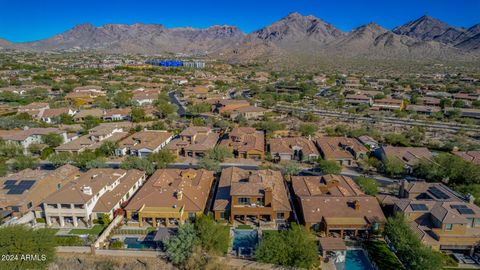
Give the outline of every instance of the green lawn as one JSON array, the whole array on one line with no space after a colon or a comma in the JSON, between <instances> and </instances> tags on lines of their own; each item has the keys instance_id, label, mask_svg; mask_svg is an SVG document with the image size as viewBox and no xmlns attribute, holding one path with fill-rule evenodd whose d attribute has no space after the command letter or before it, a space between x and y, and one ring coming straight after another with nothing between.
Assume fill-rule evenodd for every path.
<instances>
[{"instance_id":1,"label":"green lawn","mask_svg":"<svg viewBox=\"0 0 480 270\"><path fill-rule=\"evenodd\" d=\"M88 229L73 229L69 231L69 234L77 234L81 235L86 234L97 236L98 235L103 231L104 227L103 225L94 225L92 228Z\"/></svg>"}]
</instances>

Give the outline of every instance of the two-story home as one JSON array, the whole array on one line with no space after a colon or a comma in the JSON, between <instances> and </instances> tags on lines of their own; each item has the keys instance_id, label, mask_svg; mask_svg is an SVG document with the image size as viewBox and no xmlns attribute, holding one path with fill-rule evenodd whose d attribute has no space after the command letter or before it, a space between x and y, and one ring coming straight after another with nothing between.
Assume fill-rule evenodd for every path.
<instances>
[{"instance_id":1,"label":"two-story home","mask_svg":"<svg viewBox=\"0 0 480 270\"><path fill-rule=\"evenodd\" d=\"M306 227L326 237L335 236L343 237L348 236L363 236L367 237L371 234L383 230L384 224L386 219L376 198L372 196L365 195L353 180L347 176L329 174L322 176L292 176L292 184L296 199L302 210L301 214Z\"/></svg>"},{"instance_id":2,"label":"two-story home","mask_svg":"<svg viewBox=\"0 0 480 270\"><path fill-rule=\"evenodd\" d=\"M165 147L171 140L173 136L172 134L166 131L154 130L147 131L142 131L135 133L120 141L116 150L116 156L123 156L128 155L142 157L147 157L151 154L159 151Z\"/></svg>"},{"instance_id":3,"label":"two-story home","mask_svg":"<svg viewBox=\"0 0 480 270\"><path fill-rule=\"evenodd\" d=\"M273 160L277 162L285 160L310 161L313 161L319 158L319 153L313 141L307 138L303 137L286 137L284 138L273 138L268 140L268 147L271 154Z\"/></svg>"},{"instance_id":4,"label":"two-story home","mask_svg":"<svg viewBox=\"0 0 480 270\"><path fill-rule=\"evenodd\" d=\"M181 169L162 169L156 171L134 197L133 197L125 208L129 222L137 222L140 227L148 224L153 227L162 226L167 227L172 226L176 226L204 214L214 177L213 172L201 169L197 170L193 169L179 170Z\"/></svg>"},{"instance_id":5,"label":"two-story home","mask_svg":"<svg viewBox=\"0 0 480 270\"><path fill-rule=\"evenodd\" d=\"M333 160L338 161L342 165L351 166L354 162L354 160L360 159L364 157L369 150L360 142L356 138L338 137L320 137L315 141L318 147L322 156L326 160Z\"/></svg>"},{"instance_id":6,"label":"two-story home","mask_svg":"<svg viewBox=\"0 0 480 270\"><path fill-rule=\"evenodd\" d=\"M380 160L385 161L389 159L396 159L401 161L404 165L405 169L407 173L411 173L413 171L413 167L421 161L425 161L432 162L433 158L433 154L429 150L428 148L422 147L400 147L392 146L386 145L388 146L382 146L378 148L374 151L374 155Z\"/></svg>"},{"instance_id":7,"label":"two-story home","mask_svg":"<svg viewBox=\"0 0 480 270\"><path fill-rule=\"evenodd\" d=\"M404 214L411 227L417 234L423 243L437 250L464 250L473 254L473 252L480 242L480 208L473 203L474 197L465 198L444 185L440 183L410 182L402 181L399 194L399 199L394 200L394 212Z\"/></svg>"},{"instance_id":8,"label":"two-story home","mask_svg":"<svg viewBox=\"0 0 480 270\"><path fill-rule=\"evenodd\" d=\"M72 226L76 227L80 224L86 226L92 225L94 219L98 219L106 215L113 219L116 210L121 208L122 205L129 200L145 181L145 173L138 170L129 170L105 168L103 169L92 169L84 173L76 175L75 179L57 191L46 198L43 203L43 209L46 220L48 226Z\"/></svg>"},{"instance_id":9,"label":"two-story home","mask_svg":"<svg viewBox=\"0 0 480 270\"><path fill-rule=\"evenodd\" d=\"M96 127L91 129L88 134L82 136L72 141L59 146L55 148L56 153L63 152L78 153L82 152L86 150L94 150L100 147L104 142L109 141L116 142L128 136L128 132L124 132L125 126L121 123L118 124L114 123L108 124L102 124Z\"/></svg>"},{"instance_id":10,"label":"two-story home","mask_svg":"<svg viewBox=\"0 0 480 270\"><path fill-rule=\"evenodd\" d=\"M69 142L69 138L66 131L56 128L26 128L24 129L0 130L0 138L7 142L19 144L21 146L25 149L28 149L29 146L33 144L38 144L43 143L43 136L50 134L58 134L63 138L63 142Z\"/></svg>"},{"instance_id":11,"label":"two-story home","mask_svg":"<svg viewBox=\"0 0 480 270\"><path fill-rule=\"evenodd\" d=\"M183 131L174 139L168 144L167 143L166 149L173 152L178 156L191 157L204 157L210 149L211 149L216 145L219 138L218 134L208 127L191 126L187 128Z\"/></svg>"},{"instance_id":12,"label":"two-story home","mask_svg":"<svg viewBox=\"0 0 480 270\"><path fill-rule=\"evenodd\" d=\"M220 144L226 147L232 151L235 158L248 158L258 160L264 159L265 153L265 135L263 131L258 131L254 128L248 127L238 127L232 129L230 133L225 137L221 140Z\"/></svg>"},{"instance_id":13,"label":"two-story home","mask_svg":"<svg viewBox=\"0 0 480 270\"><path fill-rule=\"evenodd\" d=\"M0 209L3 213L3 217L8 216L21 216L31 211L35 212L37 217L41 217L41 211L37 213L36 208L40 206L44 199L73 180L75 175L79 173L79 169L71 165L65 165L53 170L36 170L26 169L16 173L5 176L0 178Z\"/></svg>"},{"instance_id":14,"label":"two-story home","mask_svg":"<svg viewBox=\"0 0 480 270\"><path fill-rule=\"evenodd\" d=\"M289 218L292 210L287 193L286 188L281 172L270 170L260 170L252 171L246 170L236 167L230 167L222 170L221 176L217 190L213 208L214 214L216 220L229 220L233 225L237 222L244 223L251 223L258 226L265 224L285 223Z\"/></svg>"}]
</instances>

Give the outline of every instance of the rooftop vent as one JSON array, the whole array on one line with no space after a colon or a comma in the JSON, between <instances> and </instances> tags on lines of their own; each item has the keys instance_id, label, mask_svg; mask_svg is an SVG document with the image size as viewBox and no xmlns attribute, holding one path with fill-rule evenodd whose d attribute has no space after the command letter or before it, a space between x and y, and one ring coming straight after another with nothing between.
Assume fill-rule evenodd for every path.
<instances>
[{"instance_id":1,"label":"rooftop vent","mask_svg":"<svg viewBox=\"0 0 480 270\"><path fill-rule=\"evenodd\" d=\"M81 189L84 194L89 195L93 195L93 192L91 187L89 186L83 186L82 189Z\"/></svg>"}]
</instances>

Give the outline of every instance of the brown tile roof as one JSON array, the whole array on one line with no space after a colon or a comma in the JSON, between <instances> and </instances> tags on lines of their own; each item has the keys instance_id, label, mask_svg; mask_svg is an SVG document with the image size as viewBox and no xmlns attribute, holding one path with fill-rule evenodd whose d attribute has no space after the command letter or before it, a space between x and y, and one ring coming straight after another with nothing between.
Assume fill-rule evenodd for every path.
<instances>
[{"instance_id":1,"label":"brown tile roof","mask_svg":"<svg viewBox=\"0 0 480 270\"><path fill-rule=\"evenodd\" d=\"M325 159L334 159L332 160L341 159L353 159L353 154L346 150L346 148L350 148L354 151L358 153L365 153L368 151L367 148L356 139L355 138L339 137L318 137L316 142L322 153Z\"/></svg>"},{"instance_id":2,"label":"brown tile roof","mask_svg":"<svg viewBox=\"0 0 480 270\"><path fill-rule=\"evenodd\" d=\"M316 223L324 221L329 225L344 225L348 224L363 225L376 222L385 222L385 217L376 198L371 196L347 197L334 197L312 196L301 197L301 203L304 219L306 223ZM360 205L356 210L355 204Z\"/></svg>"},{"instance_id":3,"label":"brown tile roof","mask_svg":"<svg viewBox=\"0 0 480 270\"><path fill-rule=\"evenodd\" d=\"M218 133L213 132L210 128L206 127L189 127L179 134L180 138L173 139L166 147L166 149L177 150L183 148L187 151L207 151L215 146L219 138ZM192 143L191 143L185 139L182 139L182 137L192 137Z\"/></svg>"},{"instance_id":4,"label":"brown tile roof","mask_svg":"<svg viewBox=\"0 0 480 270\"><path fill-rule=\"evenodd\" d=\"M126 148L139 150L145 148L150 150L154 150L164 143L170 138L173 137L171 133L164 131L141 131L135 133L124 139L119 142L119 148Z\"/></svg>"},{"instance_id":5,"label":"brown tile roof","mask_svg":"<svg viewBox=\"0 0 480 270\"><path fill-rule=\"evenodd\" d=\"M111 117L115 115L118 115L127 116L131 114L131 108L115 108L107 110L106 110L103 116L104 117Z\"/></svg>"},{"instance_id":6,"label":"brown tile roof","mask_svg":"<svg viewBox=\"0 0 480 270\"><path fill-rule=\"evenodd\" d=\"M68 114L70 110L69 108L55 108L53 109L49 109L45 110L43 114L42 113L42 118L46 118L57 117L61 115L62 114Z\"/></svg>"},{"instance_id":7,"label":"brown tile roof","mask_svg":"<svg viewBox=\"0 0 480 270\"><path fill-rule=\"evenodd\" d=\"M113 184L118 180L122 182L129 177L142 175L136 170L128 170L119 169L104 168L100 169L92 169L84 173L77 175L76 179L72 181L61 189L49 196L45 201L45 203L75 203L82 204L87 202L102 189ZM92 191L91 195L86 193L83 191L85 187L90 187Z\"/></svg>"},{"instance_id":8,"label":"brown tile roof","mask_svg":"<svg viewBox=\"0 0 480 270\"><path fill-rule=\"evenodd\" d=\"M94 150L101 146L104 142L109 141L115 142L120 140L128 136L128 132L114 132L111 136L104 139L100 141L93 139L91 134L84 135L79 138L69 142L61 145L55 148L56 151L82 151L87 149Z\"/></svg>"},{"instance_id":9,"label":"brown tile roof","mask_svg":"<svg viewBox=\"0 0 480 270\"><path fill-rule=\"evenodd\" d=\"M426 160L431 161L433 157L432 153L425 147L403 147L387 146L383 146L383 149L387 158L395 157L399 159L407 165L412 166L416 164L421 160Z\"/></svg>"},{"instance_id":10,"label":"brown tile roof","mask_svg":"<svg viewBox=\"0 0 480 270\"><path fill-rule=\"evenodd\" d=\"M259 192L267 188L272 188L272 192L273 198L272 207L274 211L291 211L290 205L283 178L280 171L266 170L262 170L252 171L246 170L236 167L230 167L222 170L221 176L213 208L215 211L222 210L226 210L230 208L231 195L248 195L252 196L259 195Z\"/></svg>"},{"instance_id":11,"label":"brown tile roof","mask_svg":"<svg viewBox=\"0 0 480 270\"><path fill-rule=\"evenodd\" d=\"M236 150L240 152L255 150L262 152L264 152L265 146L265 137L263 131L256 131L255 128L243 127L232 128L232 131L228 134L228 138L222 140L220 144L230 148Z\"/></svg>"},{"instance_id":12,"label":"brown tile roof","mask_svg":"<svg viewBox=\"0 0 480 270\"><path fill-rule=\"evenodd\" d=\"M50 134L50 133L61 134L66 132L62 130L57 128L30 128L23 130L19 129L9 130L0 130L0 138L4 139L5 140L18 141L22 141L26 139L31 136L38 135L38 136Z\"/></svg>"},{"instance_id":13,"label":"brown tile roof","mask_svg":"<svg viewBox=\"0 0 480 270\"><path fill-rule=\"evenodd\" d=\"M480 151L466 151L462 152L458 151L451 152L467 161L472 162L477 165L480 165Z\"/></svg>"},{"instance_id":14,"label":"brown tile roof","mask_svg":"<svg viewBox=\"0 0 480 270\"><path fill-rule=\"evenodd\" d=\"M191 169L184 170L176 169L162 169L155 172L131 200L125 209L128 211L137 211L144 206L147 207L163 207L180 209L184 206L184 211L191 212L197 212L204 211L214 177L213 172L201 169L197 170ZM178 194L181 190L181 198L178 198Z\"/></svg>"},{"instance_id":15,"label":"brown tile roof","mask_svg":"<svg viewBox=\"0 0 480 270\"><path fill-rule=\"evenodd\" d=\"M269 140L268 143L270 148L270 152L275 153L287 153L289 154L294 152L293 147L299 147L302 151L304 156L315 155L320 155L314 143L310 140L304 137L287 137L285 138L274 138Z\"/></svg>"},{"instance_id":16,"label":"brown tile roof","mask_svg":"<svg viewBox=\"0 0 480 270\"><path fill-rule=\"evenodd\" d=\"M296 195L299 196L336 196L343 197L360 196L365 195L353 180L353 179L347 176L329 174L322 176L292 176L292 185Z\"/></svg>"},{"instance_id":17,"label":"brown tile roof","mask_svg":"<svg viewBox=\"0 0 480 270\"><path fill-rule=\"evenodd\" d=\"M133 95L132 100L137 100L135 101L144 100L156 100L158 97L161 91L160 90L152 89L140 89L133 91Z\"/></svg>"},{"instance_id":18,"label":"brown tile roof","mask_svg":"<svg viewBox=\"0 0 480 270\"><path fill-rule=\"evenodd\" d=\"M34 205L32 206L37 206L48 196L57 190L58 185L63 186L73 179L75 175L79 173L79 169L71 165L65 165L53 170L34 170L28 169L0 178L0 198L0 207L4 208L11 206L26 206L31 201ZM7 194L9 190L5 188L5 181L14 180L18 182L24 180L29 180L36 181L32 187L21 194Z\"/></svg>"},{"instance_id":19,"label":"brown tile roof","mask_svg":"<svg viewBox=\"0 0 480 270\"><path fill-rule=\"evenodd\" d=\"M104 112L102 109L90 109L86 110L81 110L72 117L75 119L85 118L87 116L91 116L99 118L103 116Z\"/></svg>"}]
</instances>

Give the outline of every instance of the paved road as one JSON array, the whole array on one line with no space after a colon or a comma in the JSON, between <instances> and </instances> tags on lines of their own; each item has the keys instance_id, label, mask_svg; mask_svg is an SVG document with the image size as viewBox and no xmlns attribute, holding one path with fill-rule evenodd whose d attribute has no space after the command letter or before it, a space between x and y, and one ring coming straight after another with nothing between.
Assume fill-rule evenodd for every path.
<instances>
[{"instance_id":1,"label":"paved road","mask_svg":"<svg viewBox=\"0 0 480 270\"><path fill-rule=\"evenodd\" d=\"M186 107L181 103L176 94L175 91L170 91L168 94L171 102L177 105L178 109L177 110L178 115L182 117L186 115Z\"/></svg>"},{"instance_id":2,"label":"paved road","mask_svg":"<svg viewBox=\"0 0 480 270\"><path fill-rule=\"evenodd\" d=\"M311 112L321 116L328 117L347 119L352 120L356 120L373 123L377 122L389 124L393 124L413 126L420 126L422 127L440 130L451 130L455 131L462 130L475 132L479 132L480 126L478 125L469 125L457 123L433 122L420 120L410 119L404 119L393 117L379 117L363 116L341 112L321 110L316 109L302 108L287 106L277 105L274 110L282 112L299 112L303 113L307 112Z\"/></svg>"},{"instance_id":3,"label":"paved road","mask_svg":"<svg viewBox=\"0 0 480 270\"><path fill-rule=\"evenodd\" d=\"M375 174L376 175L367 174L363 174L354 170L346 168L343 168L341 174L342 175L351 177L355 179L356 178L360 176L364 176L375 179L379 184L383 185L387 185L398 182L398 180L396 179L389 178L381 175ZM306 175L312 175L319 176L323 175L323 173L316 171L308 170L305 170L301 171L301 174Z\"/></svg>"}]
</instances>

